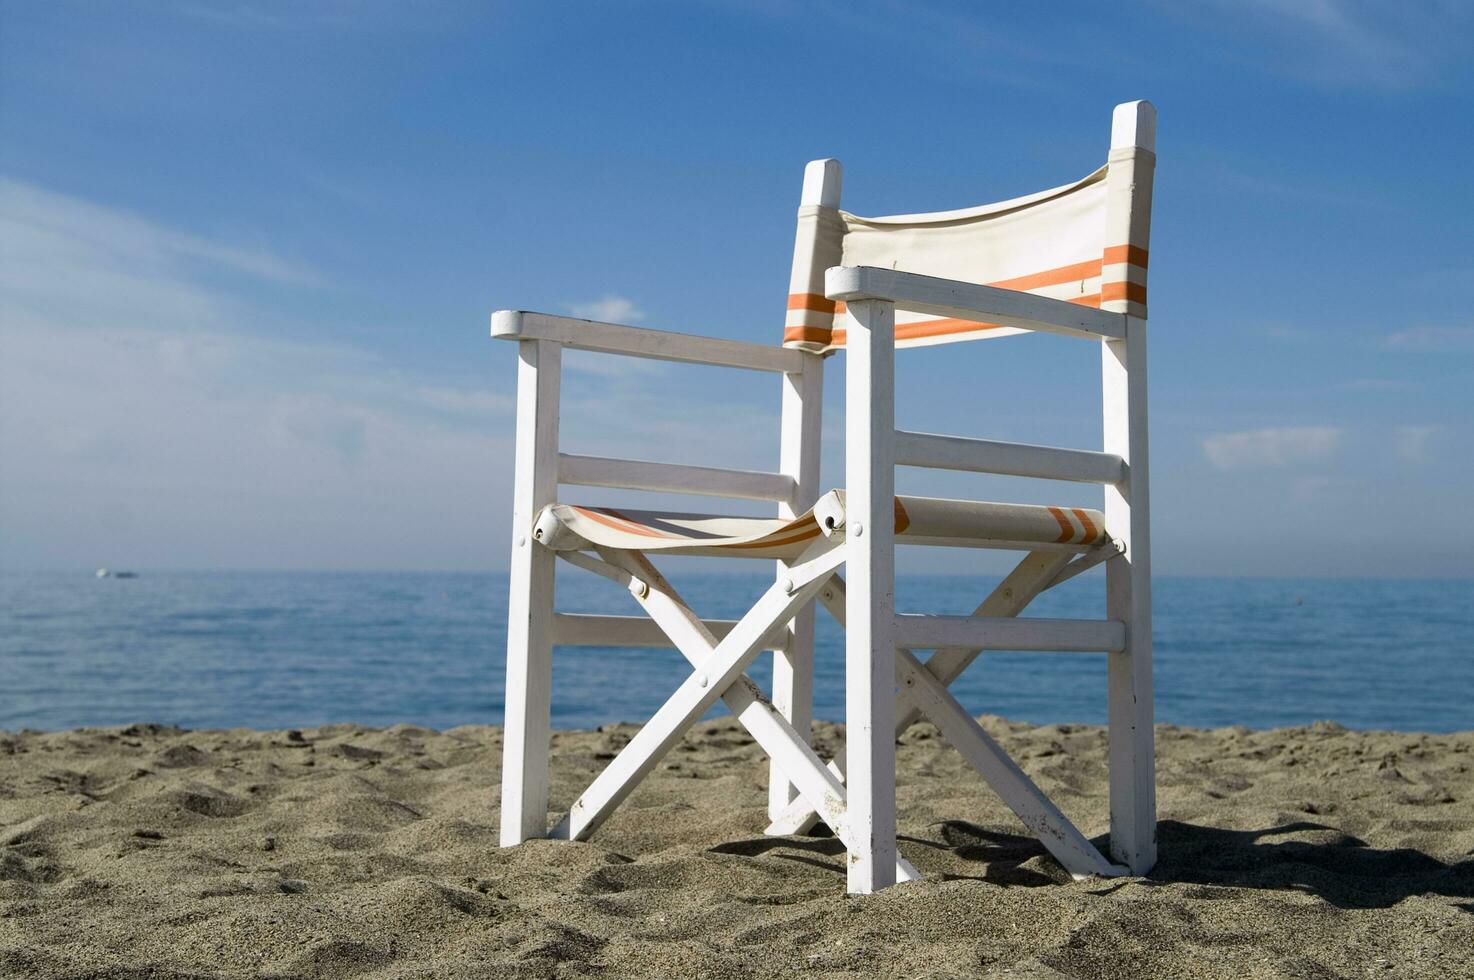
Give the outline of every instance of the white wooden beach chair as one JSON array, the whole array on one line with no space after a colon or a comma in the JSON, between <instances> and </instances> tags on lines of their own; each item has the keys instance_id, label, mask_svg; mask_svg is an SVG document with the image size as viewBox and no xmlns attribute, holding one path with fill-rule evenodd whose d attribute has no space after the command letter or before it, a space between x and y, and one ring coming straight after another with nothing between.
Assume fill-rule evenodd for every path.
<instances>
[{"instance_id":1,"label":"white wooden beach chair","mask_svg":"<svg viewBox=\"0 0 1474 980\"><path fill-rule=\"evenodd\" d=\"M494 313L491 334L520 344L501 833L503 847L535 837L586 839L716 701L721 699L771 759L770 833L800 833L821 819L847 847L848 890L863 894L918 875L896 848L895 740L916 719L933 722L1067 870L1078 876L1146 873L1156 858L1147 476L1146 277L1156 113L1146 101L1116 107L1108 163L1078 182L999 204L941 213L865 218L839 210L841 171L837 160L814 161L805 173L783 347L712 339L528 312ZM777 373L782 377L781 450L777 472L756 472L565 454L558 447L560 357L563 347ZM1102 356L1104 446L1097 452L896 430L892 370L895 349L1044 330L1097 342ZM1109 663L1110 858L1099 853L949 693L948 685L986 649L1106 652ZM550 830L548 779L551 656L556 645L674 646L694 669ZM1025 553L1017 566L968 617L897 614L893 603L896 544L1009 549ZM1105 487L1102 510L894 496L895 465L1098 483ZM777 580L740 620L702 622L649 560L652 553L776 559ZM846 740L844 753L827 763L810 748L814 605L818 598L846 627ZM776 516L748 518L572 506L557 501L560 483L776 501ZM846 349L846 489L822 493L818 481L823 356ZM554 612L554 565L559 558L627 587L650 618L562 614ZM1108 620L1018 618L1038 593L1105 561ZM765 649L775 651L774 688L769 698L744 672Z\"/></svg>"}]
</instances>

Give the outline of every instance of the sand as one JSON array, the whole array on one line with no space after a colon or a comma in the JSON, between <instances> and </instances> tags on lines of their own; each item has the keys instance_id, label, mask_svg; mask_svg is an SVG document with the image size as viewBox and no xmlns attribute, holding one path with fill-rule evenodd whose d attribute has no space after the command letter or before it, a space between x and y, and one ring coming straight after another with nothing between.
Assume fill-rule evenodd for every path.
<instances>
[{"instance_id":1,"label":"sand","mask_svg":"<svg viewBox=\"0 0 1474 980\"><path fill-rule=\"evenodd\" d=\"M915 727L900 745L903 850L929 877L864 899L845 897L841 851L833 837L764 838L765 766L758 749L730 719L701 724L588 844L536 841L508 851L497 848L498 729L334 726L295 732L189 731L154 726L0 735L0 977L659 977L870 976L907 978L1474 977L1474 736L1351 732L1330 724L1276 731L1160 729L1160 864L1149 877L1072 882L928 726ZM1088 726L1032 727L987 717L984 724L1091 836L1106 830L1105 733ZM635 728L555 734L554 802L566 804ZM821 724L816 740L832 750L843 730Z\"/></svg>"}]
</instances>

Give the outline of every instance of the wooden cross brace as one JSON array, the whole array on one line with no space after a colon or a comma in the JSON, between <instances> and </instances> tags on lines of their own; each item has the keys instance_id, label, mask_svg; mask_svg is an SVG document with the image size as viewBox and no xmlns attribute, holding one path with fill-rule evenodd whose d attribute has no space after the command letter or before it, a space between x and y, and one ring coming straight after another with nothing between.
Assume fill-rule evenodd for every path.
<instances>
[{"instance_id":1,"label":"wooden cross brace","mask_svg":"<svg viewBox=\"0 0 1474 980\"><path fill-rule=\"evenodd\" d=\"M930 720L1068 872L1077 878L1093 875L1111 877L1130 873L1127 868L1111 863L1069 820L950 693L947 686L974 660L981 650L940 649L923 665L908 648L897 649L897 737L923 716ZM1009 614L979 612L974 615L1014 615L1057 576L1069 557L1036 553L1029 555L978 609L1019 607ZM767 831L776 834L802 832L785 829L795 824L806 827L822 817L803 808L799 799ZM821 593L821 602L844 625L844 581L836 574ZM830 772L841 777L845 757L842 751L830 766ZM1043 582L1043 586L1029 591L1030 582Z\"/></svg>"},{"instance_id":2,"label":"wooden cross brace","mask_svg":"<svg viewBox=\"0 0 1474 980\"><path fill-rule=\"evenodd\" d=\"M809 806L852 851L856 849L846 820L845 786L744 672L764 648L764 640L815 597L845 558L842 537L820 539L789 568L784 580L774 584L720 643L642 552L597 548L601 560L564 552L569 561L623 583L696 670L570 807L549 836L564 839L585 840L634 789L689 728L719 697L764 751L775 761ZM897 857L896 877L899 882L920 878L920 874L907 860Z\"/></svg>"},{"instance_id":3,"label":"wooden cross brace","mask_svg":"<svg viewBox=\"0 0 1474 980\"><path fill-rule=\"evenodd\" d=\"M778 835L803 833L822 820L852 850L846 818L843 751L827 766L745 672L773 634L816 596L843 626L845 619L845 586L837 571L845 558L841 539L823 539L810 548L720 642L642 552L597 548L598 558L575 552L559 553L564 560L623 584L696 670L578 799L550 834L555 838L585 840L635 788L690 727L720 698L798 792L798 796L766 831ZM1111 863L1094 847L956 700L947 688L982 651L978 649L952 648L936 650L924 665L907 649L897 650L897 738L923 716L931 721L1060 863L1075 877L1124 875L1128 869ZM1076 558L1067 553L1039 552L1028 554L976 609L974 616L1016 617L1040 592L1117 553L1114 548ZM897 881L913 880L921 876L910 863L897 856Z\"/></svg>"}]
</instances>

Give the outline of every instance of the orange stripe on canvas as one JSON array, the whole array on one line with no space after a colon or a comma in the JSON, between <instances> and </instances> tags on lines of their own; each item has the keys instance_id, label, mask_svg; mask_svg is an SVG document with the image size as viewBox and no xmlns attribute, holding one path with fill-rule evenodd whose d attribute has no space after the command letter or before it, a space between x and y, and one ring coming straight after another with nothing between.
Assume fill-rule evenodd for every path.
<instances>
[{"instance_id":1,"label":"orange stripe on canvas","mask_svg":"<svg viewBox=\"0 0 1474 980\"><path fill-rule=\"evenodd\" d=\"M751 542L718 544L713 547L736 550L767 550L786 546L805 541L818 536L821 532L819 526L815 525L804 528L793 534L783 537L778 536L779 532Z\"/></svg>"},{"instance_id":2,"label":"orange stripe on canvas","mask_svg":"<svg viewBox=\"0 0 1474 980\"><path fill-rule=\"evenodd\" d=\"M1091 260L1019 277L991 282L987 284L991 286L1026 291L1032 289L1092 278L1101 275L1102 265L1101 260Z\"/></svg>"},{"instance_id":3,"label":"orange stripe on canvas","mask_svg":"<svg viewBox=\"0 0 1474 980\"><path fill-rule=\"evenodd\" d=\"M825 327L798 326L786 328L784 334L784 343L796 342L829 344L834 332L833 328Z\"/></svg>"},{"instance_id":4,"label":"orange stripe on canvas","mask_svg":"<svg viewBox=\"0 0 1474 980\"><path fill-rule=\"evenodd\" d=\"M1117 245L1107 247L1104 252L1104 260L1106 264L1117 264L1124 263L1138 266L1144 269L1148 267L1148 250L1132 245Z\"/></svg>"},{"instance_id":5,"label":"orange stripe on canvas","mask_svg":"<svg viewBox=\"0 0 1474 980\"><path fill-rule=\"evenodd\" d=\"M585 508L571 505L577 513L612 529L641 536L669 539L678 536L656 531L644 525L639 524L617 515L603 512L589 508Z\"/></svg>"},{"instance_id":6,"label":"orange stripe on canvas","mask_svg":"<svg viewBox=\"0 0 1474 980\"><path fill-rule=\"evenodd\" d=\"M835 312L836 303L821 294L805 293L795 293L788 296L787 310L805 310L831 314Z\"/></svg>"},{"instance_id":7,"label":"orange stripe on canvas","mask_svg":"<svg viewBox=\"0 0 1474 980\"><path fill-rule=\"evenodd\" d=\"M1102 301L1116 301L1123 300L1140 303L1147 303L1147 288L1144 284L1128 282L1102 283L1101 296Z\"/></svg>"},{"instance_id":8,"label":"orange stripe on canvas","mask_svg":"<svg viewBox=\"0 0 1474 980\"><path fill-rule=\"evenodd\" d=\"M1026 291L1093 278L1102 274L1103 265L1124 263L1146 269L1148 261L1148 250L1132 245L1116 245L1105 248L1102 260L1089 260L1022 276L990 282L990 286ZM997 329L999 324L947 318L896 324L896 340L909 340ZM1098 309L1103 301L1122 300L1146 303L1146 286L1136 283L1119 282L1103 284L1100 292L1068 298L1063 301ZM845 301L831 301L819 294L797 293L788 297L788 309L843 315L846 311ZM835 327L830 337L818 335L823 328L790 327L785 330L784 341L829 343L834 346L845 346L845 333L843 327Z\"/></svg>"}]
</instances>

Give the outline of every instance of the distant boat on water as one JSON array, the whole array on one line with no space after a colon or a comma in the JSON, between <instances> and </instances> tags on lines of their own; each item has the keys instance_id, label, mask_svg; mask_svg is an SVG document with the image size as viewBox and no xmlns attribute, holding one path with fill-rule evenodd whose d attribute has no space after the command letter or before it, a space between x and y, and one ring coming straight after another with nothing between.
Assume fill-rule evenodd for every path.
<instances>
[{"instance_id":1,"label":"distant boat on water","mask_svg":"<svg viewBox=\"0 0 1474 980\"><path fill-rule=\"evenodd\" d=\"M96 577L100 579L105 578L132 579L138 577L137 573L130 571L112 571L106 568L98 568L96 572Z\"/></svg>"}]
</instances>

